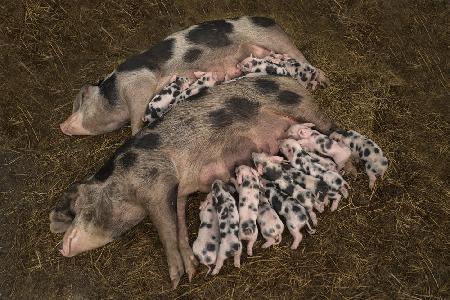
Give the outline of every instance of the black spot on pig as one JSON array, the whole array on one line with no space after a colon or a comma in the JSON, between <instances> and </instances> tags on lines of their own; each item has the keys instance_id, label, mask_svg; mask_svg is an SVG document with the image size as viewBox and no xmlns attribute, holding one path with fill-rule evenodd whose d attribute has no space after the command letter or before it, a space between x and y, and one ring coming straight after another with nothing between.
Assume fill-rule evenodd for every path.
<instances>
[{"instance_id":1,"label":"black spot on pig","mask_svg":"<svg viewBox=\"0 0 450 300\"><path fill-rule=\"evenodd\" d=\"M229 39L228 34L233 32L233 24L228 22L224 20L215 20L198 24L186 34L186 39L190 42L196 44L204 45L211 48L218 48L227 46L231 44L231 40Z\"/></svg>"},{"instance_id":2,"label":"black spot on pig","mask_svg":"<svg viewBox=\"0 0 450 300\"><path fill-rule=\"evenodd\" d=\"M208 87L201 87L198 93L192 96L187 99L189 101L194 101L199 99L209 94Z\"/></svg>"},{"instance_id":3,"label":"black spot on pig","mask_svg":"<svg viewBox=\"0 0 450 300\"><path fill-rule=\"evenodd\" d=\"M160 145L160 134L151 132L140 136L136 137L133 143L133 147L140 149L147 149L145 150L157 149Z\"/></svg>"},{"instance_id":4,"label":"black spot on pig","mask_svg":"<svg viewBox=\"0 0 450 300\"><path fill-rule=\"evenodd\" d=\"M201 49L197 48L189 48L185 53L183 56L183 60L188 63L191 63L199 59L203 51Z\"/></svg>"},{"instance_id":5,"label":"black spot on pig","mask_svg":"<svg viewBox=\"0 0 450 300\"><path fill-rule=\"evenodd\" d=\"M160 68L160 65L172 58L175 39L171 38L157 43L147 50L141 53L134 55L126 60L117 67L117 71L122 72L138 70L144 68L151 70L156 70Z\"/></svg>"},{"instance_id":6,"label":"black spot on pig","mask_svg":"<svg viewBox=\"0 0 450 300\"><path fill-rule=\"evenodd\" d=\"M278 95L277 100L278 102L284 105L288 105L299 104L302 100L303 97L298 94L291 91L285 90L286 91L281 91Z\"/></svg>"},{"instance_id":7,"label":"black spot on pig","mask_svg":"<svg viewBox=\"0 0 450 300\"><path fill-rule=\"evenodd\" d=\"M365 157L369 156L371 151L369 150L371 149L366 148L364 151L364 156L367 156Z\"/></svg>"},{"instance_id":8,"label":"black spot on pig","mask_svg":"<svg viewBox=\"0 0 450 300\"><path fill-rule=\"evenodd\" d=\"M102 182L106 181L112 174L114 170L115 166L114 160L115 158L114 156L107 160L107 161L97 172L93 177L96 180Z\"/></svg>"},{"instance_id":9,"label":"black spot on pig","mask_svg":"<svg viewBox=\"0 0 450 300\"><path fill-rule=\"evenodd\" d=\"M255 81L255 85L257 89L264 93L274 93L278 91L279 89L279 84L272 80L264 79L259 79Z\"/></svg>"},{"instance_id":10,"label":"black spot on pig","mask_svg":"<svg viewBox=\"0 0 450 300\"><path fill-rule=\"evenodd\" d=\"M215 110L209 113L208 116L210 120L211 126L216 129L220 129L225 128L233 124L233 116L228 113L224 108L216 110Z\"/></svg>"},{"instance_id":11,"label":"black spot on pig","mask_svg":"<svg viewBox=\"0 0 450 300\"><path fill-rule=\"evenodd\" d=\"M104 97L110 106L114 106L117 102L118 97L117 96L116 79L116 75L114 72L113 74L101 82L99 85L100 94Z\"/></svg>"},{"instance_id":12,"label":"black spot on pig","mask_svg":"<svg viewBox=\"0 0 450 300\"><path fill-rule=\"evenodd\" d=\"M216 248L215 244L209 243L207 243L206 247L207 251L208 251L212 252L216 250Z\"/></svg>"},{"instance_id":13,"label":"black spot on pig","mask_svg":"<svg viewBox=\"0 0 450 300\"><path fill-rule=\"evenodd\" d=\"M210 264L212 261L211 257L207 256L205 258L205 262L208 264Z\"/></svg>"},{"instance_id":14,"label":"black spot on pig","mask_svg":"<svg viewBox=\"0 0 450 300\"><path fill-rule=\"evenodd\" d=\"M133 152L126 152L120 159L120 161L122 165L125 169L129 169L129 168L133 167L136 162L137 158L137 154Z\"/></svg>"},{"instance_id":15,"label":"black spot on pig","mask_svg":"<svg viewBox=\"0 0 450 300\"><path fill-rule=\"evenodd\" d=\"M232 246L233 250L238 251L240 247L240 244L238 243L234 243Z\"/></svg>"},{"instance_id":16,"label":"black spot on pig","mask_svg":"<svg viewBox=\"0 0 450 300\"><path fill-rule=\"evenodd\" d=\"M267 168L264 174L264 178L271 181L274 181L282 176L282 171L274 168Z\"/></svg>"},{"instance_id":17,"label":"black spot on pig","mask_svg":"<svg viewBox=\"0 0 450 300\"><path fill-rule=\"evenodd\" d=\"M252 101L246 98L238 97L233 97L225 101L225 106L233 116L237 120L243 121L247 121L251 118L257 116L261 105L258 101Z\"/></svg>"},{"instance_id":18,"label":"black spot on pig","mask_svg":"<svg viewBox=\"0 0 450 300\"><path fill-rule=\"evenodd\" d=\"M257 16L252 16L254 17L250 17L251 21L256 25L262 27L270 27L276 25L275 21L273 19L265 17Z\"/></svg>"}]
</instances>

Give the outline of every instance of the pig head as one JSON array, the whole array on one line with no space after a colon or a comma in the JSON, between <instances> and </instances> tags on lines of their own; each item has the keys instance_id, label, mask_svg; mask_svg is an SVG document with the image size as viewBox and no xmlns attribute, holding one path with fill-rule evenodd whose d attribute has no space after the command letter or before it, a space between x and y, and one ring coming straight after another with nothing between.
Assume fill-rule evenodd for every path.
<instances>
[{"instance_id":1,"label":"pig head","mask_svg":"<svg viewBox=\"0 0 450 300\"><path fill-rule=\"evenodd\" d=\"M112 241L126 231L142 220L146 214L142 208L132 205L111 200L111 190L106 194L93 187L92 183L74 183L62 196L57 206L50 214L50 230L55 233L64 233L63 242L59 253L66 257L71 257L86 251L100 247ZM116 193L117 189L113 188Z\"/></svg>"},{"instance_id":2,"label":"pig head","mask_svg":"<svg viewBox=\"0 0 450 300\"><path fill-rule=\"evenodd\" d=\"M64 122L60 124L60 128L63 133L67 135L95 135L112 131L123 126L128 120L128 114L127 107L123 105L111 105L103 94L102 89L104 83L100 83L100 86L92 85L84 85L76 96L73 105L72 113ZM104 82L108 81L110 79L106 79Z\"/></svg>"}]
</instances>

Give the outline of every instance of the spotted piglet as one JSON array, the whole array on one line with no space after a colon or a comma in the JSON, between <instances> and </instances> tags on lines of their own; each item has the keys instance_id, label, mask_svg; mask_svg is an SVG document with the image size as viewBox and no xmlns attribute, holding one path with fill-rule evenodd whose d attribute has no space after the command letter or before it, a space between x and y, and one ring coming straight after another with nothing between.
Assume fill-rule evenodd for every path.
<instances>
[{"instance_id":1,"label":"spotted piglet","mask_svg":"<svg viewBox=\"0 0 450 300\"><path fill-rule=\"evenodd\" d=\"M350 148L352 154L352 158L358 161L361 160L365 162L365 169L369 179L369 187L373 189L377 176L383 176L388 166L388 159L384 155L380 147L375 142L353 130L348 131L340 130L331 134L330 138Z\"/></svg>"},{"instance_id":2,"label":"spotted piglet","mask_svg":"<svg viewBox=\"0 0 450 300\"><path fill-rule=\"evenodd\" d=\"M247 248L247 254L250 256L254 255L252 249L254 243L257 239L258 235L258 228L256 223L258 215L259 193L259 175L257 171L246 165L241 165L235 169L236 178L233 182L239 194L239 237L241 241L246 240L248 241Z\"/></svg>"},{"instance_id":3,"label":"spotted piglet","mask_svg":"<svg viewBox=\"0 0 450 300\"><path fill-rule=\"evenodd\" d=\"M201 222L197 238L193 244L193 251L196 256L199 260L199 262L207 266L208 268L208 274L211 270L211 265L215 264L219 247L219 223L217 213L213 206L212 195L213 194L209 193L206 199L201 203L200 208L200 220Z\"/></svg>"},{"instance_id":4,"label":"spotted piglet","mask_svg":"<svg viewBox=\"0 0 450 300\"><path fill-rule=\"evenodd\" d=\"M220 180L215 180L212 185L212 193L213 205L217 212L219 224L220 238L220 245L214 269L211 274L214 275L218 274L225 260L230 257L234 257L234 263L235 267L240 267L240 258L242 250L242 245L239 239L239 216L235 200L231 194L229 187Z\"/></svg>"},{"instance_id":5,"label":"spotted piglet","mask_svg":"<svg viewBox=\"0 0 450 300\"><path fill-rule=\"evenodd\" d=\"M266 179L273 182L279 191L286 195L286 197L290 197L298 201L306 210L314 225L317 225L317 217L313 210L315 201L314 200L311 192L294 183L293 179L288 175L283 172L282 166L283 158L278 156L270 156L264 153L252 153L252 158L259 174L260 174Z\"/></svg>"},{"instance_id":6,"label":"spotted piglet","mask_svg":"<svg viewBox=\"0 0 450 300\"><path fill-rule=\"evenodd\" d=\"M217 82L217 74L213 72L194 72L194 75L198 78L195 82L191 83L187 77L183 77L173 76L170 84L164 87L159 94L154 96L149 103L142 121L151 124L164 115L180 102L200 93L204 90L215 85Z\"/></svg>"},{"instance_id":7,"label":"spotted piglet","mask_svg":"<svg viewBox=\"0 0 450 300\"><path fill-rule=\"evenodd\" d=\"M262 189L266 199L269 201L272 206L278 213L280 215L284 217L286 221L286 226L294 239L290 249L297 249L303 237L301 229L306 226L307 232L311 234L315 233L315 230L307 212L305 208L294 199L290 197L283 197L277 190L274 183L262 179Z\"/></svg>"},{"instance_id":8,"label":"spotted piglet","mask_svg":"<svg viewBox=\"0 0 450 300\"><path fill-rule=\"evenodd\" d=\"M278 215L269 202L263 190L261 189L259 197L258 214L257 221L261 229L261 233L266 241L261 247L266 249L272 245L276 245L280 243L282 239L282 234L284 230L284 225L280 219Z\"/></svg>"},{"instance_id":9,"label":"spotted piglet","mask_svg":"<svg viewBox=\"0 0 450 300\"><path fill-rule=\"evenodd\" d=\"M339 190L346 199L348 196L348 184L340 174L334 171L328 170L320 164L306 152L303 149L297 141L293 139L286 139L280 142L280 150L287 158L294 169L299 171L305 175L308 175L318 179L316 181L308 177L304 178L302 174L293 175L295 181L301 184L308 184L309 188L317 188L316 191L322 190L325 194L324 204L327 205L331 200L331 211L336 210L341 199L341 196L338 192ZM323 182L330 188L325 192ZM295 171L290 171L295 173Z\"/></svg>"},{"instance_id":10,"label":"spotted piglet","mask_svg":"<svg viewBox=\"0 0 450 300\"><path fill-rule=\"evenodd\" d=\"M304 124L295 124L290 127L287 132L288 136L298 141L301 146L307 151L312 152L316 151L319 154L333 158L338 167L338 170L341 170L349 159L351 155L351 152L349 148L336 142L325 135L317 131L312 129L315 125L311 123L306 123Z\"/></svg>"}]
</instances>

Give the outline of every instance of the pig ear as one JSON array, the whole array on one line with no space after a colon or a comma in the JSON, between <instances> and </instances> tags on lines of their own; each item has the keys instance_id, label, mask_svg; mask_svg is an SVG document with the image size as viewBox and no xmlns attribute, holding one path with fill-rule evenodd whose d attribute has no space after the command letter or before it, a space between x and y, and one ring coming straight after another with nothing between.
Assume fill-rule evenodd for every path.
<instances>
[{"instance_id":1,"label":"pig ear","mask_svg":"<svg viewBox=\"0 0 450 300\"><path fill-rule=\"evenodd\" d=\"M251 168L251 170L252 174L256 177L259 177L259 174L258 173L255 169Z\"/></svg>"}]
</instances>

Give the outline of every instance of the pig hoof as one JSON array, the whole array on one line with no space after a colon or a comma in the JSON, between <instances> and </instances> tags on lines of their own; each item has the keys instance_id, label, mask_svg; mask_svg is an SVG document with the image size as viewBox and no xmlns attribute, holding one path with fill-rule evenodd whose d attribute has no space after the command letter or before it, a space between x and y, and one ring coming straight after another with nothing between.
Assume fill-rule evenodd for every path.
<instances>
[{"instance_id":1,"label":"pig hoof","mask_svg":"<svg viewBox=\"0 0 450 300\"><path fill-rule=\"evenodd\" d=\"M176 289L179 283L180 279L181 278L175 278L177 279L173 279L171 280L172 284L172 288L175 289Z\"/></svg>"},{"instance_id":2,"label":"pig hoof","mask_svg":"<svg viewBox=\"0 0 450 300\"><path fill-rule=\"evenodd\" d=\"M198 267L198 262L194 255L192 251L189 246L189 248L181 248L180 250L183 261L184 267L185 270L188 275L190 282L194 275L196 270L197 265Z\"/></svg>"},{"instance_id":3,"label":"pig hoof","mask_svg":"<svg viewBox=\"0 0 450 300\"><path fill-rule=\"evenodd\" d=\"M191 271L189 271L187 272L188 276L189 283L190 282L191 282L195 274L195 269Z\"/></svg>"}]
</instances>

